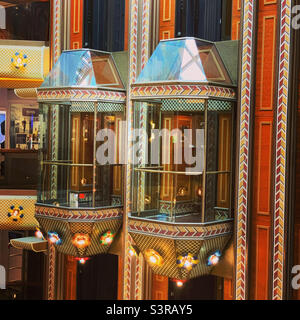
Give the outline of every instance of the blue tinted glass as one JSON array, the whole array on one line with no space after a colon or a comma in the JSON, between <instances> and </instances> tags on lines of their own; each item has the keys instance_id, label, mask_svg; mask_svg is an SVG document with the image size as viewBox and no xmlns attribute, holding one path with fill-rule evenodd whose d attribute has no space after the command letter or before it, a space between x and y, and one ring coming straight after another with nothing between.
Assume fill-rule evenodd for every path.
<instances>
[{"instance_id":1,"label":"blue tinted glass","mask_svg":"<svg viewBox=\"0 0 300 320\"><path fill-rule=\"evenodd\" d=\"M164 81L195 82L222 82L231 83L221 58L218 53L213 43L190 38L183 39L164 41L160 42L146 65L142 71L136 82L137 83L164 82Z\"/></svg>"},{"instance_id":2,"label":"blue tinted glass","mask_svg":"<svg viewBox=\"0 0 300 320\"><path fill-rule=\"evenodd\" d=\"M86 50L81 51L73 51L63 52L59 59L44 81L41 87L57 87L80 86L96 86L96 84L90 52Z\"/></svg>"},{"instance_id":3,"label":"blue tinted glass","mask_svg":"<svg viewBox=\"0 0 300 320\"><path fill-rule=\"evenodd\" d=\"M181 58L184 48L184 41L172 41L170 42L161 42L156 49L138 78L136 82L148 82L164 80L177 80L180 74Z\"/></svg>"}]
</instances>

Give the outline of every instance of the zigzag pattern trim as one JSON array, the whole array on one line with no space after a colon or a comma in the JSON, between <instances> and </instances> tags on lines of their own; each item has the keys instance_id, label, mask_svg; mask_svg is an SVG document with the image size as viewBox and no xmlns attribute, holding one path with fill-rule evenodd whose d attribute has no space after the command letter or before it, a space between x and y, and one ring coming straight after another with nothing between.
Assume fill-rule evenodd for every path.
<instances>
[{"instance_id":1,"label":"zigzag pattern trim","mask_svg":"<svg viewBox=\"0 0 300 320\"><path fill-rule=\"evenodd\" d=\"M240 106L240 125L239 148L239 173L237 215L237 228L236 249L237 247L236 265L235 298L238 300L246 300L246 276L247 245L247 239L248 199L248 191L249 175L248 171L249 161L249 134L251 107L252 102L251 91L251 82L253 77L252 72L252 63L254 47L253 39L254 29L254 19L256 0L245 0L243 7L243 20L242 43L242 69Z\"/></svg>"},{"instance_id":2,"label":"zigzag pattern trim","mask_svg":"<svg viewBox=\"0 0 300 320\"><path fill-rule=\"evenodd\" d=\"M173 224L169 225L144 221L136 220L129 218L128 231L134 233L138 233L155 236L162 237L177 239L185 239L200 240L232 233L233 231L233 224L232 222L203 226L188 226L182 225L178 226Z\"/></svg>"},{"instance_id":3,"label":"zigzag pattern trim","mask_svg":"<svg viewBox=\"0 0 300 320\"><path fill-rule=\"evenodd\" d=\"M227 88L215 86L205 85L149 85L145 86L134 86L132 90L132 99L145 98L186 98L190 97L205 98L218 98L232 100L236 100L236 94L234 89Z\"/></svg>"},{"instance_id":4,"label":"zigzag pattern trim","mask_svg":"<svg viewBox=\"0 0 300 320\"><path fill-rule=\"evenodd\" d=\"M131 99L131 85L136 81L137 73L137 47L138 25L138 0L130 0L130 15L129 52L130 55L129 60L129 71L130 69L128 88L128 94L129 96L127 108L127 120L129 124L128 127L128 140L130 140L130 134L133 121L133 107ZM132 274L131 265L132 257L128 254L129 248L132 242L131 236L129 234L126 230L124 235L125 239L124 278L123 299L127 300L131 300L131 272ZM126 226L128 221L127 215L130 211L131 205L130 201L131 183L131 168L128 164L126 171L126 200L125 204ZM129 144L128 152L127 153L129 162L131 158L131 154L132 148Z\"/></svg>"},{"instance_id":5,"label":"zigzag pattern trim","mask_svg":"<svg viewBox=\"0 0 300 320\"><path fill-rule=\"evenodd\" d=\"M284 260L285 237L284 233L285 219L285 201L286 179L286 154L287 134L286 130L288 117L289 83L290 46L291 26L291 0L281 0L280 19L280 34L279 57L278 66L279 64L278 91L277 109L276 130L275 180L274 226L273 263L273 273L272 300L283 300L283 290L284 286L283 279Z\"/></svg>"},{"instance_id":6,"label":"zigzag pattern trim","mask_svg":"<svg viewBox=\"0 0 300 320\"><path fill-rule=\"evenodd\" d=\"M54 13L54 31L53 29L54 41L53 49L54 55L54 63L56 63L61 53L61 43L60 45L61 37L61 33L60 35L61 29L61 14L60 10L61 6L62 5L61 0L55 0L54 5L54 9L53 7Z\"/></svg>"},{"instance_id":7,"label":"zigzag pattern trim","mask_svg":"<svg viewBox=\"0 0 300 320\"><path fill-rule=\"evenodd\" d=\"M96 101L102 100L106 102L115 102L126 103L126 96L125 92L106 91L102 90L77 90L71 89L69 90L38 90L37 97L38 101L55 101L60 100L83 101L93 101L98 100Z\"/></svg>"},{"instance_id":8,"label":"zigzag pattern trim","mask_svg":"<svg viewBox=\"0 0 300 320\"><path fill-rule=\"evenodd\" d=\"M122 218L123 214L122 208L116 208L100 210L92 210L88 211L84 210L72 210L62 209L58 207L57 208L36 206L35 211L36 216L48 217L56 219L65 220L70 220L84 222L89 222L103 220L118 218Z\"/></svg>"},{"instance_id":9,"label":"zigzag pattern trim","mask_svg":"<svg viewBox=\"0 0 300 320\"><path fill-rule=\"evenodd\" d=\"M56 261L55 246L52 244L50 244L49 247L49 266L48 285L48 300L54 300L55 298L55 267Z\"/></svg>"},{"instance_id":10,"label":"zigzag pattern trim","mask_svg":"<svg viewBox=\"0 0 300 320\"><path fill-rule=\"evenodd\" d=\"M143 0L142 20L142 37L141 64L141 70L144 68L148 60L149 56L149 35L150 15L150 1L148 0Z\"/></svg>"}]
</instances>

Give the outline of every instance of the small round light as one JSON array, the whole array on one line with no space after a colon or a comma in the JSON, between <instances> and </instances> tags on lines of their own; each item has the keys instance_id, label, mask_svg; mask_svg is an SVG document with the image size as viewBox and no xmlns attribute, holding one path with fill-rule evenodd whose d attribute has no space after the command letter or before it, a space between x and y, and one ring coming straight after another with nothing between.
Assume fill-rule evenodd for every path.
<instances>
[{"instance_id":1,"label":"small round light","mask_svg":"<svg viewBox=\"0 0 300 320\"><path fill-rule=\"evenodd\" d=\"M157 258L155 256L151 256L150 255L149 260L152 264L156 264L157 262Z\"/></svg>"},{"instance_id":2,"label":"small round light","mask_svg":"<svg viewBox=\"0 0 300 320\"><path fill-rule=\"evenodd\" d=\"M115 234L115 233L111 231L109 231L105 232L100 238L100 241L101 245L110 245L113 241Z\"/></svg>"},{"instance_id":3,"label":"small round light","mask_svg":"<svg viewBox=\"0 0 300 320\"><path fill-rule=\"evenodd\" d=\"M196 256L194 256L190 253L189 253L177 257L177 261L176 262L179 268L183 268L187 270L188 271L192 270L192 268L196 266L199 262L199 261Z\"/></svg>"},{"instance_id":4,"label":"small round light","mask_svg":"<svg viewBox=\"0 0 300 320\"><path fill-rule=\"evenodd\" d=\"M89 258L85 257L81 257L83 258L75 258L78 262L80 264L85 264L87 260L88 262Z\"/></svg>"},{"instance_id":5,"label":"small round light","mask_svg":"<svg viewBox=\"0 0 300 320\"><path fill-rule=\"evenodd\" d=\"M207 260L207 265L210 266L214 266L218 264L221 256L221 252L218 250L213 253L214 254L209 255L208 259Z\"/></svg>"},{"instance_id":6,"label":"small round light","mask_svg":"<svg viewBox=\"0 0 300 320\"><path fill-rule=\"evenodd\" d=\"M176 282L177 287L182 287L184 283L182 282L184 281L178 280Z\"/></svg>"},{"instance_id":7,"label":"small round light","mask_svg":"<svg viewBox=\"0 0 300 320\"><path fill-rule=\"evenodd\" d=\"M133 256L137 257L138 255L137 250L138 250L135 246L131 245L128 250L128 254L132 257L135 257Z\"/></svg>"},{"instance_id":8,"label":"small round light","mask_svg":"<svg viewBox=\"0 0 300 320\"><path fill-rule=\"evenodd\" d=\"M40 229L38 228L36 228L35 235L36 238L44 240L44 236Z\"/></svg>"},{"instance_id":9,"label":"small round light","mask_svg":"<svg viewBox=\"0 0 300 320\"><path fill-rule=\"evenodd\" d=\"M63 242L62 241L60 237L58 234L58 233L51 231L49 231L48 234L48 238L49 242L53 244L59 245Z\"/></svg>"},{"instance_id":10,"label":"small round light","mask_svg":"<svg viewBox=\"0 0 300 320\"><path fill-rule=\"evenodd\" d=\"M77 233L73 236L72 241L73 245L80 249L82 249L90 245L91 242L89 234Z\"/></svg>"},{"instance_id":11,"label":"small round light","mask_svg":"<svg viewBox=\"0 0 300 320\"><path fill-rule=\"evenodd\" d=\"M151 266L162 266L164 262L164 261L161 255L156 251L152 249L147 249L145 252L145 257L148 262L150 265Z\"/></svg>"}]
</instances>

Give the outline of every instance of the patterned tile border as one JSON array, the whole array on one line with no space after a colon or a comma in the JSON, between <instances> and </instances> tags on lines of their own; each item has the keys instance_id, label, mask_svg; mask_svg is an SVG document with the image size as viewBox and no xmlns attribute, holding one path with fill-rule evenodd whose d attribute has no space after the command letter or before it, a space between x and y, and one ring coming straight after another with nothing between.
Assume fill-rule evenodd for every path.
<instances>
[{"instance_id":1,"label":"patterned tile border","mask_svg":"<svg viewBox=\"0 0 300 320\"><path fill-rule=\"evenodd\" d=\"M283 0L280 6L280 28L278 72L278 93L277 108L276 131L275 175L275 187L274 210L274 227L273 259L272 300L283 300L284 280L285 252L284 252L286 243L285 232L285 200L287 163L286 154L287 137L288 115L289 87L290 56L291 22L291 0Z\"/></svg>"},{"instance_id":2,"label":"patterned tile border","mask_svg":"<svg viewBox=\"0 0 300 320\"><path fill-rule=\"evenodd\" d=\"M240 123L239 146L238 182L238 198L236 220L236 241L235 298L238 300L245 300L247 297L246 289L247 290L247 270L248 230L247 226L248 216L249 176L249 147L250 143L249 134L251 110L253 102L252 100L251 85L254 75L252 71L253 63L253 58L255 50L254 37L254 20L256 0L245 0L243 3L243 25L241 49L242 55L241 78L241 88L239 104L240 110Z\"/></svg>"},{"instance_id":3,"label":"patterned tile border","mask_svg":"<svg viewBox=\"0 0 300 320\"><path fill-rule=\"evenodd\" d=\"M62 0L54 0L53 3L53 18L54 16L53 25L53 52L53 62L56 63L61 53L61 14Z\"/></svg>"},{"instance_id":4,"label":"patterned tile border","mask_svg":"<svg viewBox=\"0 0 300 320\"><path fill-rule=\"evenodd\" d=\"M40 90L39 88L37 97L39 101L59 101L63 100L82 101L90 101L101 100L109 102L116 102L125 103L126 99L126 95L125 92L106 91L102 90L84 90L80 89L52 90Z\"/></svg>"},{"instance_id":5,"label":"patterned tile border","mask_svg":"<svg viewBox=\"0 0 300 320\"><path fill-rule=\"evenodd\" d=\"M236 100L236 93L234 89L222 87L207 85L194 85L190 84L184 85L180 84L176 85L168 84L170 85L165 85L150 85L134 86L132 90L132 99L140 99L149 98L147 99L156 98L187 98L191 97L204 98L217 98L229 100Z\"/></svg>"},{"instance_id":6,"label":"patterned tile border","mask_svg":"<svg viewBox=\"0 0 300 320\"><path fill-rule=\"evenodd\" d=\"M233 222L227 222L215 224L211 224L202 226L198 225L176 224L163 224L160 222L147 221L143 220L138 220L133 218L129 218L128 228L129 232L155 236L169 238L167 239L198 240L202 240L213 237L222 236L233 232Z\"/></svg>"},{"instance_id":7,"label":"patterned tile border","mask_svg":"<svg viewBox=\"0 0 300 320\"><path fill-rule=\"evenodd\" d=\"M149 57L149 40L150 32L149 34L150 28L150 0L143 0L142 17L142 34L141 55L141 70L143 69L147 62Z\"/></svg>"},{"instance_id":8,"label":"patterned tile border","mask_svg":"<svg viewBox=\"0 0 300 320\"><path fill-rule=\"evenodd\" d=\"M45 217L56 219L65 220L69 220L81 222L95 222L95 221L111 219L122 218L123 214L123 208L115 208L99 210L72 210L64 209L57 207L51 207L35 206L35 215Z\"/></svg>"},{"instance_id":9,"label":"patterned tile border","mask_svg":"<svg viewBox=\"0 0 300 320\"><path fill-rule=\"evenodd\" d=\"M137 59L138 37L138 0L130 0L129 11L130 20L129 29L129 79L127 97L127 106L126 117L128 125L128 134L127 141L131 140L130 139L130 134L132 126L133 120L133 108L131 99L131 85L136 81L137 75ZM132 272L135 272L132 269L132 261L133 257L128 254L129 248L132 243L132 239L127 231L127 227L128 219L127 217L131 210L131 169L130 165L127 165L126 170L126 182L125 191L126 195L125 204L124 221L123 226L125 231L124 234L125 241L124 250L124 273L123 300L130 300L134 298L131 296L132 284ZM129 162L131 158L131 151L132 149L130 145L128 145L127 155Z\"/></svg>"},{"instance_id":10,"label":"patterned tile border","mask_svg":"<svg viewBox=\"0 0 300 320\"><path fill-rule=\"evenodd\" d=\"M56 262L56 253L55 246L52 244L51 243L48 247L48 261L49 265L48 270L48 297L47 295L48 300L54 300L55 298L55 286Z\"/></svg>"}]
</instances>

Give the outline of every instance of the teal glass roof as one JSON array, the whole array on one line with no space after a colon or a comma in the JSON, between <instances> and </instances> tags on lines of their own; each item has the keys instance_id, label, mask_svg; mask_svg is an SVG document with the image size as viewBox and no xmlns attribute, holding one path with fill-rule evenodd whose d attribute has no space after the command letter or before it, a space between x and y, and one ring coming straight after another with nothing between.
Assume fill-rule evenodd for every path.
<instances>
[{"instance_id":1,"label":"teal glass roof","mask_svg":"<svg viewBox=\"0 0 300 320\"><path fill-rule=\"evenodd\" d=\"M167 82L171 81L184 82L196 82L207 83L209 82L227 84L232 84L228 73L216 48L214 43L204 41L192 38L186 38L182 39L175 39L163 41L160 42L144 68L137 79L136 83Z\"/></svg>"},{"instance_id":2,"label":"teal glass roof","mask_svg":"<svg viewBox=\"0 0 300 320\"><path fill-rule=\"evenodd\" d=\"M81 87L85 88L88 87L96 88L100 87L115 88L119 88L124 89L121 79L111 54L104 52L90 50L86 49L76 50L64 51L59 58L57 62L47 76L40 88L52 88L75 87Z\"/></svg>"}]
</instances>

